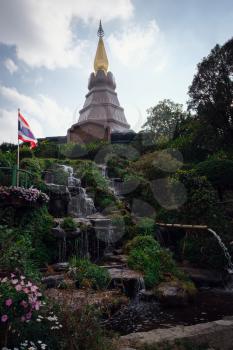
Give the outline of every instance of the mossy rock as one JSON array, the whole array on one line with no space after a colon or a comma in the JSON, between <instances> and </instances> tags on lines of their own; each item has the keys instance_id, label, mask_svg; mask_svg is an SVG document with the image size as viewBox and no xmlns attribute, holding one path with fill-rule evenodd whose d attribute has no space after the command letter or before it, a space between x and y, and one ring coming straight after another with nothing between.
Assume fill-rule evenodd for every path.
<instances>
[{"instance_id":1,"label":"mossy rock","mask_svg":"<svg viewBox=\"0 0 233 350\"><path fill-rule=\"evenodd\" d=\"M174 281L164 282L160 283L155 289L154 287L154 292L159 301L167 306L184 306L188 305L190 301L192 301L195 297L197 293L197 289L196 288L192 282L187 282L176 280L172 280Z\"/></svg>"}]
</instances>

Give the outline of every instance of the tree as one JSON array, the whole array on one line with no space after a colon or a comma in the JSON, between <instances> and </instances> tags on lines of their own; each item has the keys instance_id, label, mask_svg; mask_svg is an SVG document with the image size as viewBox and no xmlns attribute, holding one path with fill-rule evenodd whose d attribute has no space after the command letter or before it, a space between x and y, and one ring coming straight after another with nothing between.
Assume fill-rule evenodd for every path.
<instances>
[{"instance_id":1,"label":"tree","mask_svg":"<svg viewBox=\"0 0 233 350\"><path fill-rule=\"evenodd\" d=\"M180 126L187 116L187 113L183 111L183 105L175 103L169 99L165 99L160 101L156 106L152 107L147 110L147 120L143 127L146 131L151 132L157 140L169 140L174 138L178 136Z\"/></svg>"},{"instance_id":2,"label":"tree","mask_svg":"<svg viewBox=\"0 0 233 350\"><path fill-rule=\"evenodd\" d=\"M222 46L216 45L212 50L208 56L203 58L202 62L197 65L197 73L194 77L192 84L189 89L189 93L190 99L188 103L190 109L195 110L197 114L197 117L202 124L203 130L209 130L211 133L210 137L215 138L216 149L220 144L224 145L228 145L232 144L233 138L233 38Z\"/></svg>"}]
</instances>

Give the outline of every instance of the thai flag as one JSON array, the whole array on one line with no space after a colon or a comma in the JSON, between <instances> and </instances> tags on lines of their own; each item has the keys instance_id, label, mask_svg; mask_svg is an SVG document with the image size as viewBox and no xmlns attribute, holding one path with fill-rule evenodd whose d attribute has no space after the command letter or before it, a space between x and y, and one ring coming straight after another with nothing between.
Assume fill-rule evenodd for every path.
<instances>
[{"instance_id":1,"label":"thai flag","mask_svg":"<svg viewBox=\"0 0 233 350\"><path fill-rule=\"evenodd\" d=\"M37 145L37 141L32 132L28 123L19 111L18 112L18 139L24 142L28 142L30 143L30 147L31 149L36 147Z\"/></svg>"}]
</instances>

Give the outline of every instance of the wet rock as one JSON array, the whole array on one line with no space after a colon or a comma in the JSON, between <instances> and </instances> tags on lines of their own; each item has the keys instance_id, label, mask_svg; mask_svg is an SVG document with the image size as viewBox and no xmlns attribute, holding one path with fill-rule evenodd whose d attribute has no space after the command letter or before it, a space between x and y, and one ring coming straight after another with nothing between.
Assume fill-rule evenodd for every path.
<instances>
[{"instance_id":1,"label":"wet rock","mask_svg":"<svg viewBox=\"0 0 233 350\"><path fill-rule=\"evenodd\" d=\"M140 292L140 296L139 294L140 300L147 302L154 301L156 297L153 291L149 290L143 290L141 291Z\"/></svg>"},{"instance_id":2,"label":"wet rock","mask_svg":"<svg viewBox=\"0 0 233 350\"><path fill-rule=\"evenodd\" d=\"M192 298L196 295L197 291L194 286L178 281L172 281L168 282L164 282L159 285L155 290L155 294L160 302L168 306L183 306L187 305Z\"/></svg>"},{"instance_id":3,"label":"wet rock","mask_svg":"<svg viewBox=\"0 0 233 350\"><path fill-rule=\"evenodd\" d=\"M56 272L67 271L69 268L69 263L67 262L60 262L62 263L57 263L52 265L53 270Z\"/></svg>"},{"instance_id":4,"label":"wet rock","mask_svg":"<svg viewBox=\"0 0 233 350\"><path fill-rule=\"evenodd\" d=\"M212 287L223 286L223 276L221 272L216 271L212 270L200 269L188 267L181 267L181 268L192 280L196 285L201 287L204 286L208 286Z\"/></svg>"},{"instance_id":5,"label":"wet rock","mask_svg":"<svg viewBox=\"0 0 233 350\"><path fill-rule=\"evenodd\" d=\"M60 226L56 226L58 227L52 228L51 232L54 237L60 239L62 239L66 237L66 233Z\"/></svg>"},{"instance_id":6,"label":"wet rock","mask_svg":"<svg viewBox=\"0 0 233 350\"><path fill-rule=\"evenodd\" d=\"M139 293L141 289L144 289L144 284L143 275L139 272L131 270L127 268L111 268L109 269L108 269L111 279L110 289L111 288L116 288L122 290L128 297L133 298Z\"/></svg>"},{"instance_id":7,"label":"wet rock","mask_svg":"<svg viewBox=\"0 0 233 350\"><path fill-rule=\"evenodd\" d=\"M76 228L76 230L70 231L66 231L67 238L71 239L75 239L76 238L80 235L81 231L79 228Z\"/></svg>"},{"instance_id":8,"label":"wet rock","mask_svg":"<svg viewBox=\"0 0 233 350\"><path fill-rule=\"evenodd\" d=\"M55 288L59 286L64 280L64 276L62 275L50 275L52 276L47 276L43 278L42 279L42 283L46 285L46 288Z\"/></svg>"},{"instance_id":9,"label":"wet rock","mask_svg":"<svg viewBox=\"0 0 233 350\"><path fill-rule=\"evenodd\" d=\"M120 343L122 348L132 347L140 350L147 348L154 349L167 346L168 348L175 349L177 342L188 342L193 345L193 349L204 344L208 344L209 349L232 350L233 338L233 321L226 323L220 323L217 321L204 323L190 326L178 326L167 329L158 329L146 332L131 333L120 338Z\"/></svg>"}]
</instances>

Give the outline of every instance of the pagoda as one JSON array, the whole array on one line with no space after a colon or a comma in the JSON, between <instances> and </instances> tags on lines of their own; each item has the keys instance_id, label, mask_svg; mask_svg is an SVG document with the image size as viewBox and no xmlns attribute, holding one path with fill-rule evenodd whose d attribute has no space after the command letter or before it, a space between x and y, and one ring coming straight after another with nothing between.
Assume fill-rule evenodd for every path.
<instances>
[{"instance_id":1,"label":"pagoda","mask_svg":"<svg viewBox=\"0 0 233 350\"><path fill-rule=\"evenodd\" d=\"M125 133L129 132L130 126L127 122L124 112L124 110L120 105L116 91L116 84L113 74L108 69L109 64L103 39L104 33L101 22L100 20L99 28L97 33L99 38L94 63L94 72L91 73L88 84L88 91L83 108L79 111L79 119L77 123L73 124L67 132L67 142L80 143L89 143L98 140L110 140L112 133Z\"/></svg>"}]
</instances>

